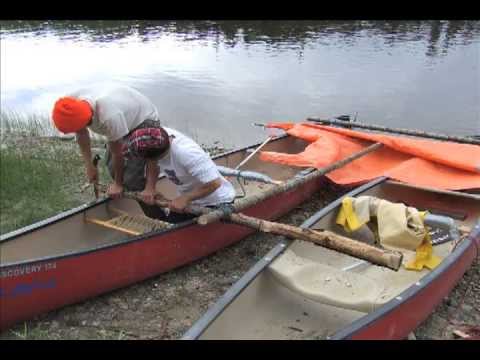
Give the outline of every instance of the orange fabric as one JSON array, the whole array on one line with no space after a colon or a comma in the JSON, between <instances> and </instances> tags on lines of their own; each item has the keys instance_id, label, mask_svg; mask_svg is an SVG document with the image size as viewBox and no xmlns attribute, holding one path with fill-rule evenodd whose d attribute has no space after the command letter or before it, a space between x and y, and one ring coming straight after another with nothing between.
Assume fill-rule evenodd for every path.
<instances>
[{"instance_id":1,"label":"orange fabric","mask_svg":"<svg viewBox=\"0 0 480 360\"><path fill-rule=\"evenodd\" d=\"M304 124L309 127L320 128L329 131L374 142L380 142L392 149L419 157L452 167L480 173L480 146L450 142L420 139L415 139L397 136L399 137L368 133L333 127L329 127L313 124Z\"/></svg>"},{"instance_id":2,"label":"orange fabric","mask_svg":"<svg viewBox=\"0 0 480 360\"><path fill-rule=\"evenodd\" d=\"M393 179L421 186L428 186L444 189L458 190L463 189L480 188L480 146L430 140L422 140L362 132L313 124L273 123L268 127L281 128L291 135L304 139L310 143L303 152L296 154L284 154L264 151L259 155L262 160L297 166L322 168L362 150L373 142L382 142L384 147L362 157L326 175L334 182L345 185L354 185L366 182L380 176L387 176Z\"/></svg>"},{"instance_id":3,"label":"orange fabric","mask_svg":"<svg viewBox=\"0 0 480 360\"><path fill-rule=\"evenodd\" d=\"M72 97L64 97L57 100L53 108L52 117L54 123L57 129L64 133L70 133L79 131L87 125L92 116L92 110L88 102L84 100L80 100Z\"/></svg>"}]
</instances>

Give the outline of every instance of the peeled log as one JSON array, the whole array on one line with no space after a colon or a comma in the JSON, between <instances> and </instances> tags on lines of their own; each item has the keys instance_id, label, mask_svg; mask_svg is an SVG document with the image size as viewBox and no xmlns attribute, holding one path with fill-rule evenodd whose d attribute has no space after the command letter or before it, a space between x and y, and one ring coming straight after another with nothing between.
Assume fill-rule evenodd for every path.
<instances>
[{"instance_id":1,"label":"peeled log","mask_svg":"<svg viewBox=\"0 0 480 360\"><path fill-rule=\"evenodd\" d=\"M326 230L317 231L306 228L302 228L286 224L272 222L235 213L230 215L229 220L235 223L251 227L263 232L268 232L284 236L295 239L299 239L312 242L331 249L365 260L378 265L387 267L396 271L399 269L402 263L403 255L399 252L381 249L347 237L342 236Z\"/></svg>"},{"instance_id":2,"label":"peeled log","mask_svg":"<svg viewBox=\"0 0 480 360\"><path fill-rule=\"evenodd\" d=\"M312 242L317 244L370 262L378 265L387 267L394 270L398 270L401 265L403 256L401 253L382 249L342 236L326 230L318 231L265 220L247 216L240 213L232 213L230 214L224 214L224 220L237 224L252 228L262 232L272 233L285 236L294 239L299 239ZM197 215L212 213L211 209L198 206L191 206L184 210ZM123 196L142 201L138 193L125 192ZM156 204L161 207L168 207L168 201L161 199L157 199Z\"/></svg>"}]
</instances>

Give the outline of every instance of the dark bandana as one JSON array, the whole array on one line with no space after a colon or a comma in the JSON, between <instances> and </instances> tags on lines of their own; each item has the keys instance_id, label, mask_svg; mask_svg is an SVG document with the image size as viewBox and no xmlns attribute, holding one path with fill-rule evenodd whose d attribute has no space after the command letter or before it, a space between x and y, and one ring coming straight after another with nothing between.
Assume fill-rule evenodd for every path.
<instances>
[{"instance_id":1,"label":"dark bandana","mask_svg":"<svg viewBox=\"0 0 480 360\"><path fill-rule=\"evenodd\" d=\"M134 131L127 137L123 144L122 149L124 156L142 157L143 158L152 151L156 151L163 152L167 150L169 146L169 136L163 128L142 128Z\"/></svg>"}]
</instances>

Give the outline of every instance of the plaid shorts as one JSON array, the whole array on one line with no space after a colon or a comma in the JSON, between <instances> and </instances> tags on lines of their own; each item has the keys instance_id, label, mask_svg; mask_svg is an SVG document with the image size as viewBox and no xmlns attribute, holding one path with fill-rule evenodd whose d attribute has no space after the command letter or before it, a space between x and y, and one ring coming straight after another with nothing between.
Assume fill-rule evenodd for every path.
<instances>
[{"instance_id":1,"label":"plaid shorts","mask_svg":"<svg viewBox=\"0 0 480 360\"><path fill-rule=\"evenodd\" d=\"M140 158L124 158L124 164L123 185L127 191L143 191L145 187L146 182L145 173L145 169L146 161ZM123 139L125 139L133 132L138 129L153 127L160 127L160 121L148 119L144 121L134 129L129 132ZM106 163L110 174L113 179L114 177L112 156L107 146L106 159Z\"/></svg>"}]
</instances>

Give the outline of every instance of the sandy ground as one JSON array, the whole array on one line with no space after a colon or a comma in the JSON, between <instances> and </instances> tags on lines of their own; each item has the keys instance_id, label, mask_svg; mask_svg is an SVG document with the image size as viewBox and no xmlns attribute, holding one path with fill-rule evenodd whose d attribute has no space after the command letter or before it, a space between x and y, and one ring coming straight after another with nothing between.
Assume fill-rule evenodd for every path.
<instances>
[{"instance_id":1,"label":"sandy ground","mask_svg":"<svg viewBox=\"0 0 480 360\"><path fill-rule=\"evenodd\" d=\"M201 260L126 288L119 290L39 316L31 321L16 326L0 334L0 339L141 339L154 340L179 339L189 328L240 276L276 245L278 239L271 235L257 233L234 245ZM412 339L449 339L453 337L452 331L460 324L480 325L480 262L477 260L473 267L466 273L449 297L445 299L437 309L416 331ZM278 221L299 225L320 208L334 199L339 194L326 190Z\"/></svg>"}]
</instances>

